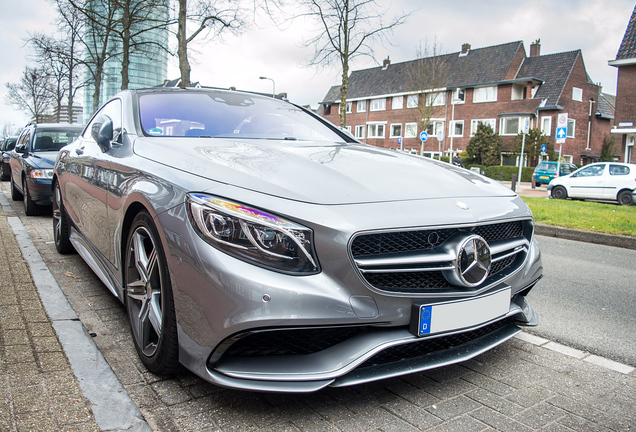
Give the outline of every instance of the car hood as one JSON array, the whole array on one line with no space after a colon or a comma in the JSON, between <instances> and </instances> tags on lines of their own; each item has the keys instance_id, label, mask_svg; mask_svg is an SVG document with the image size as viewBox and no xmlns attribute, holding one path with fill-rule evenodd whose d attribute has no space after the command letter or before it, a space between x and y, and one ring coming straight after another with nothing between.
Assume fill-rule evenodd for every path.
<instances>
[{"instance_id":1,"label":"car hood","mask_svg":"<svg viewBox=\"0 0 636 432\"><path fill-rule=\"evenodd\" d=\"M334 144L271 140L247 140L208 138L149 138L137 138L134 144L134 152L142 157L197 176L270 195L288 199L317 204L346 204L472 196L513 196L514 192L489 179L449 164L361 144Z\"/></svg>"},{"instance_id":2,"label":"car hood","mask_svg":"<svg viewBox=\"0 0 636 432\"><path fill-rule=\"evenodd\" d=\"M45 169L51 169L54 167L55 163L58 153L58 151L40 151L29 153L28 159L27 163L36 168Z\"/></svg>"}]
</instances>

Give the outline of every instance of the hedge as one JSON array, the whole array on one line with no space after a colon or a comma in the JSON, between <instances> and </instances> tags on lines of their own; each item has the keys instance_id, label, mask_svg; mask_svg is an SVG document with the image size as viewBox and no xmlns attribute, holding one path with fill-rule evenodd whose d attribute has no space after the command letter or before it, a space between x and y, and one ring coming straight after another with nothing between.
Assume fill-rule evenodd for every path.
<instances>
[{"instance_id":1,"label":"hedge","mask_svg":"<svg viewBox=\"0 0 636 432\"><path fill-rule=\"evenodd\" d=\"M479 167L486 177L497 180L511 181L513 173L516 177L518 175L519 167L515 166L490 166L478 165L470 164L465 167L469 169L472 167ZM532 175L534 171L534 167L522 167L522 175L521 182L531 182ZM500 173L504 172L503 173L503 178L502 179Z\"/></svg>"}]
</instances>

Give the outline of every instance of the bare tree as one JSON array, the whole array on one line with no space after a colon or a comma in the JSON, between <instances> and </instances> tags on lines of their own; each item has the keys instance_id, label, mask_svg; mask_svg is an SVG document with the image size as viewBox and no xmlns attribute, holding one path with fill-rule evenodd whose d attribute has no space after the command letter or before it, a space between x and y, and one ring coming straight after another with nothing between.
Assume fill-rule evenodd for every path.
<instances>
[{"instance_id":1,"label":"bare tree","mask_svg":"<svg viewBox=\"0 0 636 432\"><path fill-rule=\"evenodd\" d=\"M28 41L34 51L30 56L32 61L40 64L44 64L51 78L52 85L51 90L51 96L56 109L56 122L60 123L60 118L62 102L68 89L68 83L66 80L66 75L65 66L62 60L64 47L61 41L52 37L38 33L30 37Z\"/></svg>"},{"instance_id":2,"label":"bare tree","mask_svg":"<svg viewBox=\"0 0 636 432\"><path fill-rule=\"evenodd\" d=\"M88 85L92 86L93 103L92 112L96 112L100 105L100 98L106 61L119 53L112 49L112 25L103 26L100 20L113 23L117 9L113 1L109 0L55 0L59 14L67 20L72 20L74 16L79 16L83 24L83 31L79 33L84 55L81 62L90 76Z\"/></svg>"},{"instance_id":3,"label":"bare tree","mask_svg":"<svg viewBox=\"0 0 636 432\"><path fill-rule=\"evenodd\" d=\"M82 23L79 16L60 15L60 29L63 36L59 39L39 33L30 36L29 43L33 49L32 60L39 63L44 62L51 74L54 86L54 98L56 109L57 122L59 122L64 98L66 95L67 101L68 123L74 123L73 110L74 100L79 90L84 86L79 77L81 62L79 58L80 38Z\"/></svg>"},{"instance_id":4,"label":"bare tree","mask_svg":"<svg viewBox=\"0 0 636 432\"><path fill-rule=\"evenodd\" d=\"M381 9L375 0L301 0L300 2L307 11L298 15L312 17L321 24L321 31L314 37L305 42L306 46L315 46L315 53L310 61L311 65L325 66L337 61L340 65L342 70L342 80L339 112L341 127L346 125L346 109L348 86L349 67L351 60L359 56L373 54L373 43L385 41L388 34L396 27L406 22L410 14L404 14L393 17L390 21L386 22L387 11Z\"/></svg>"},{"instance_id":5,"label":"bare tree","mask_svg":"<svg viewBox=\"0 0 636 432\"><path fill-rule=\"evenodd\" d=\"M446 91L445 87L447 83L450 66L448 62L449 57L441 54L441 47L436 40L431 47L426 41L423 47L421 42L416 51L416 60L412 61L407 68L407 73L410 89L418 95L418 103L417 108L414 112L414 120L418 125L420 131L428 130L431 123L432 118L444 116L442 111L446 103L445 99ZM423 145L421 152L423 152Z\"/></svg>"},{"instance_id":6,"label":"bare tree","mask_svg":"<svg viewBox=\"0 0 636 432\"><path fill-rule=\"evenodd\" d=\"M212 37L220 35L224 31L238 31L244 24L243 15L245 11L241 8L239 1L225 0L178 0L177 23L177 38L178 44L177 51L181 81L180 86L184 88L191 86L190 78L191 68L188 56L188 46L196 37ZM195 30L188 35L187 28L188 22L194 24Z\"/></svg>"},{"instance_id":7,"label":"bare tree","mask_svg":"<svg viewBox=\"0 0 636 432\"><path fill-rule=\"evenodd\" d=\"M151 32L167 28L169 24L169 0L55 0L59 2L66 1L85 17L89 31L95 34L91 43L93 49L98 45L101 49L93 51L93 55L102 64L97 67L99 73L103 75L103 64L106 60L98 53L106 54L103 48L109 51L109 57L121 55L121 89L127 89L129 84L129 73L130 57L132 52L149 53L158 50L164 50L168 51L168 47L146 35Z\"/></svg>"},{"instance_id":8,"label":"bare tree","mask_svg":"<svg viewBox=\"0 0 636 432\"><path fill-rule=\"evenodd\" d=\"M32 68L27 66L24 71L19 83L6 83L8 93L6 96L6 102L29 114L35 122L40 122L45 112L51 107L51 76L45 68Z\"/></svg>"}]
</instances>

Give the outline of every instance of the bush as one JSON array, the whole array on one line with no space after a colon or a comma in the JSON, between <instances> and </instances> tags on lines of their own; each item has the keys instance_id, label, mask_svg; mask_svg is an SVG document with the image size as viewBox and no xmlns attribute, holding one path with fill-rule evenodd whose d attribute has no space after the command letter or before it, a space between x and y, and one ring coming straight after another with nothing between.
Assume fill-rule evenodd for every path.
<instances>
[{"instance_id":1,"label":"bush","mask_svg":"<svg viewBox=\"0 0 636 432\"><path fill-rule=\"evenodd\" d=\"M517 177L519 170L519 168L515 166L489 166L483 168L487 177L497 180L500 180L500 173L503 172L503 181L511 181L513 173ZM521 182L531 182L532 175L534 171L534 167L523 167L522 170Z\"/></svg>"}]
</instances>

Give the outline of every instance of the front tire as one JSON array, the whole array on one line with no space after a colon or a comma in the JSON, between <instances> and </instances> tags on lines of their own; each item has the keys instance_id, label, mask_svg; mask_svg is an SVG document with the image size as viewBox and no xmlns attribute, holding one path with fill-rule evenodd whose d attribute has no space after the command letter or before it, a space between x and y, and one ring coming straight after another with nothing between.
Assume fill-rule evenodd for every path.
<instances>
[{"instance_id":1,"label":"front tire","mask_svg":"<svg viewBox=\"0 0 636 432\"><path fill-rule=\"evenodd\" d=\"M23 179L22 183L23 189L23 199L25 214L28 216L34 216L39 214L39 207L32 199L29 193L28 189L28 185L26 179Z\"/></svg>"},{"instance_id":2,"label":"front tire","mask_svg":"<svg viewBox=\"0 0 636 432\"><path fill-rule=\"evenodd\" d=\"M557 186L552 189L552 197L556 199L566 199L567 197L567 193L566 189L562 186Z\"/></svg>"},{"instance_id":3,"label":"front tire","mask_svg":"<svg viewBox=\"0 0 636 432\"><path fill-rule=\"evenodd\" d=\"M634 204L633 199L632 191L628 190L624 190L626 191L621 191L618 195L617 199L620 204L623 205L629 206Z\"/></svg>"},{"instance_id":4,"label":"front tire","mask_svg":"<svg viewBox=\"0 0 636 432\"><path fill-rule=\"evenodd\" d=\"M56 249L60 254L67 254L73 251L74 249L70 240L70 227L67 214L63 205L61 194L61 190L58 182L56 182L54 188L52 203L54 241Z\"/></svg>"},{"instance_id":5,"label":"front tire","mask_svg":"<svg viewBox=\"0 0 636 432\"><path fill-rule=\"evenodd\" d=\"M23 199L23 195L17 188L12 178L11 181L11 197L13 201L22 201Z\"/></svg>"},{"instance_id":6,"label":"front tire","mask_svg":"<svg viewBox=\"0 0 636 432\"><path fill-rule=\"evenodd\" d=\"M165 255L155 226L150 215L144 211L136 216L132 224L126 245L125 254L124 280L126 292L126 302L133 341L142 362L150 372L160 374L174 373L179 367L176 322L173 297Z\"/></svg>"}]
</instances>

